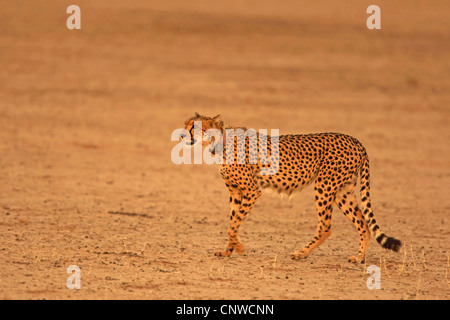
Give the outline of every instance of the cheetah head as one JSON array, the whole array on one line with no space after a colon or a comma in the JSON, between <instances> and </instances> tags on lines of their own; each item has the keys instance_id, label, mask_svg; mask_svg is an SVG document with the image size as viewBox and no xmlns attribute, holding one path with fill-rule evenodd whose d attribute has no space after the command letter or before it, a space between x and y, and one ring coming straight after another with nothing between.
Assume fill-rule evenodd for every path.
<instances>
[{"instance_id":1,"label":"cheetah head","mask_svg":"<svg viewBox=\"0 0 450 320\"><path fill-rule=\"evenodd\" d=\"M195 112L195 115L185 121L185 128L190 134L190 140L186 141L186 144L191 146L197 143L197 142L201 142L203 146L209 145L216 138L208 136L208 129L216 129L223 133L223 127L224 125L220 115L213 117L203 116ZM186 134L181 134L182 139L186 138Z\"/></svg>"}]
</instances>

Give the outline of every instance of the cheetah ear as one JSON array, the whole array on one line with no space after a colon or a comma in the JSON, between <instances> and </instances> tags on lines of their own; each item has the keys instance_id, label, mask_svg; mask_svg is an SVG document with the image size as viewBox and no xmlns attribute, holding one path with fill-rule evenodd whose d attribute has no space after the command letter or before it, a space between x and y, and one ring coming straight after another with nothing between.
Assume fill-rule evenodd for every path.
<instances>
[{"instance_id":1,"label":"cheetah ear","mask_svg":"<svg viewBox=\"0 0 450 320\"><path fill-rule=\"evenodd\" d=\"M219 113L218 115L212 118L211 121L214 127L218 128L222 128L223 126L223 121L221 120L221 116Z\"/></svg>"},{"instance_id":2,"label":"cheetah ear","mask_svg":"<svg viewBox=\"0 0 450 320\"><path fill-rule=\"evenodd\" d=\"M200 117L200 114L197 112L195 112L195 116L198 117Z\"/></svg>"}]
</instances>

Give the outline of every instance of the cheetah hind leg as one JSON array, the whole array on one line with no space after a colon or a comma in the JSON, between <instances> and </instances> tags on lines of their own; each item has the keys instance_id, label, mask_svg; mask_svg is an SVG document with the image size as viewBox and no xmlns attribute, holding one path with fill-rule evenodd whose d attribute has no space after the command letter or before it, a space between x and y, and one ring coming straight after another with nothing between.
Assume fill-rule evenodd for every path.
<instances>
[{"instance_id":1,"label":"cheetah hind leg","mask_svg":"<svg viewBox=\"0 0 450 320\"><path fill-rule=\"evenodd\" d=\"M335 190L330 190L326 196L323 191L325 189L326 185L316 181L315 188L316 204L316 208L318 216L318 223L317 227L316 234L312 240L305 246L301 250L294 252L291 256L292 259L297 260L302 259L308 257L311 252L321 244L330 236L332 232L331 227L332 205L335 195Z\"/></svg>"},{"instance_id":2,"label":"cheetah hind leg","mask_svg":"<svg viewBox=\"0 0 450 320\"><path fill-rule=\"evenodd\" d=\"M320 225L317 227L318 230L315 237L302 249L297 251L292 254L291 253L291 258L294 260L306 259L308 257L312 250L316 248L322 243L332 234L331 227L332 226Z\"/></svg>"},{"instance_id":3,"label":"cheetah hind leg","mask_svg":"<svg viewBox=\"0 0 450 320\"><path fill-rule=\"evenodd\" d=\"M337 191L336 195L335 202L340 209L344 214L354 225L357 230L359 237L360 242L358 254L355 256L351 256L347 261L354 263L365 263L365 256L369 246L370 240L370 233L369 229L360 209L357 204L355 195L354 194L354 188L356 185L356 180L354 183L346 185Z\"/></svg>"},{"instance_id":4,"label":"cheetah hind leg","mask_svg":"<svg viewBox=\"0 0 450 320\"><path fill-rule=\"evenodd\" d=\"M319 214L319 222L317 228L316 234L312 240L303 248L295 252L290 257L295 260L306 259L314 249L318 247L322 243L330 236L332 232L331 227L331 212L332 210L330 205L322 214Z\"/></svg>"}]
</instances>

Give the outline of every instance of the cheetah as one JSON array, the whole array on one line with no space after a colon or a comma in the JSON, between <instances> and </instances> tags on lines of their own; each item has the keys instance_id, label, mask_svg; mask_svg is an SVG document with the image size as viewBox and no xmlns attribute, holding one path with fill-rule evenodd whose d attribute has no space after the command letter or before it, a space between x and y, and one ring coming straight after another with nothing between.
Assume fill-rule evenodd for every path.
<instances>
[{"instance_id":1,"label":"cheetah","mask_svg":"<svg viewBox=\"0 0 450 320\"><path fill-rule=\"evenodd\" d=\"M188 145L194 145L199 139L204 147L209 145L213 154L216 150L211 148L221 143L223 159L219 171L229 191L230 215L230 224L228 230L228 244L225 250L216 252L215 256L228 257L235 251L241 256L244 252L244 247L238 234L239 227L249 214L255 203L265 189L288 195L300 190L309 184L314 183L315 202L318 218L318 223L315 236L300 250L294 252L290 257L295 260L305 258L331 235L331 219L334 203L354 225L359 235L359 250L357 255L349 258L348 262L363 263L369 246L371 232L382 248L398 252L402 242L382 232L374 216L370 199L370 181L369 160L366 150L358 140L348 135L337 133L291 134L278 136L278 167L276 171L272 169L269 174L261 174L263 168L268 168L267 163L248 161L254 156L249 148L250 136L236 137L245 139L245 161L231 163L225 161L227 129L237 129L231 126L225 127L220 115L209 117L196 114L185 121L185 134L180 135ZM217 129L224 139L203 139L208 129ZM272 137L254 133L258 145L263 137L267 143L267 149L271 150ZM361 206L358 205L355 193L359 175ZM235 148L229 151L238 157L238 146L233 136L234 142L229 145ZM201 131L193 131L199 127L197 125L201 120ZM188 139L187 131L191 135Z\"/></svg>"}]
</instances>

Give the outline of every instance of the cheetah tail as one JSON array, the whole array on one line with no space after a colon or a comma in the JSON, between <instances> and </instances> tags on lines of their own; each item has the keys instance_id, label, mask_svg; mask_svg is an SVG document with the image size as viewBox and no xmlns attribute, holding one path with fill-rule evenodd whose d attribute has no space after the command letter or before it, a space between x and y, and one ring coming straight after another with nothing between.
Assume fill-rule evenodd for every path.
<instances>
[{"instance_id":1,"label":"cheetah tail","mask_svg":"<svg viewBox=\"0 0 450 320\"><path fill-rule=\"evenodd\" d=\"M368 155L364 151L364 156L363 163L360 170L360 186L361 204L363 216L366 221L369 228L374 236L376 240L383 248L394 251L394 252L398 252L401 246L401 241L392 237L388 236L380 230L380 228L376 222L373 212L370 200L370 172Z\"/></svg>"}]
</instances>

